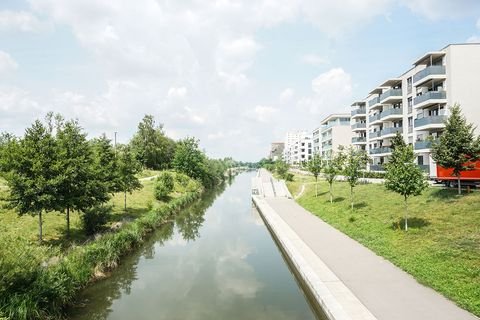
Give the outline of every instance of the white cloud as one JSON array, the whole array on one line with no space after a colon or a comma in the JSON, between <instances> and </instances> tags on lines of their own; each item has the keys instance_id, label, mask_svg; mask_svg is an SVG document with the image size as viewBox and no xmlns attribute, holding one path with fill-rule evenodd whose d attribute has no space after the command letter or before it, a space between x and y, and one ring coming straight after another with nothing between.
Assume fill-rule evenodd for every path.
<instances>
[{"instance_id":1,"label":"white cloud","mask_svg":"<svg viewBox=\"0 0 480 320\"><path fill-rule=\"evenodd\" d=\"M313 66L318 66L329 63L329 60L317 54L309 53L311 54L306 54L302 56L300 60L304 63Z\"/></svg>"},{"instance_id":2,"label":"white cloud","mask_svg":"<svg viewBox=\"0 0 480 320\"><path fill-rule=\"evenodd\" d=\"M257 105L254 109L250 110L246 113L246 116L251 119L262 123L266 123L271 122L272 118L275 114L278 111L274 108L269 106Z\"/></svg>"},{"instance_id":3,"label":"white cloud","mask_svg":"<svg viewBox=\"0 0 480 320\"><path fill-rule=\"evenodd\" d=\"M187 89L184 87L170 87L167 94L167 98L172 99L183 99L186 97L187 93Z\"/></svg>"},{"instance_id":4,"label":"white cloud","mask_svg":"<svg viewBox=\"0 0 480 320\"><path fill-rule=\"evenodd\" d=\"M480 31L480 17L477 21L476 25L477 29L479 29Z\"/></svg>"},{"instance_id":5,"label":"white cloud","mask_svg":"<svg viewBox=\"0 0 480 320\"><path fill-rule=\"evenodd\" d=\"M0 50L0 75L7 72L18 69L18 65L14 59L6 52Z\"/></svg>"},{"instance_id":6,"label":"white cloud","mask_svg":"<svg viewBox=\"0 0 480 320\"><path fill-rule=\"evenodd\" d=\"M403 4L407 6L412 12L419 14L431 20L437 20L445 18L456 18L476 12L480 9L480 2L476 0L457 0L453 1L449 0L402 0Z\"/></svg>"},{"instance_id":7,"label":"white cloud","mask_svg":"<svg viewBox=\"0 0 480 320\"><path fill-rule=\"evenodd\" d=\"M279 101L282 103L286 103L290 101L293 97L295 93L293 89L291 88L287 88L283 91L282 91L279 97Z\"/></svg>"},{"instance_id":8,"label":"white cloud","mask_svg":"<svg viewBox=\"0 0 480 320\"><path fill-rule=\"evenodd\" d=\"M42 31L50 27L48 23L40 21L36 16L29 12L23 11L18 11L2 10L0 13L0 31L13 30L19 30L23 32L37 32Z\"/></svg>"},{"instance_id":9,"label":"white cloud","mask_svg":"<svg viewBox=\"0 0 480 320\"><path fill-rule=\"evenodd\" d=\"M480 43L480 35L473 35L467 39L466 42L469 43Z\"/></svg>"}]
</instances>

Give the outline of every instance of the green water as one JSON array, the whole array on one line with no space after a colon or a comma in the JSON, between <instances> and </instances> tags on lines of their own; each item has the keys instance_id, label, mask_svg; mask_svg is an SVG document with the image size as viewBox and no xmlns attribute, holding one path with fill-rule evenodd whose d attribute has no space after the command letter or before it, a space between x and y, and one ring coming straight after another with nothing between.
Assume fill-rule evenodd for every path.
<instances>
[{"instance_id":1,"label":"green water","mask_svg":"<svg viewBox=\"0 0 480 320\"><path fill-rule=\"evenodd\" d=\"M250 196L251 178L254 173L245 173L235 178L231 185L206 195L202 201L177 215L175 220L159 230L137 251L124 259L110 277L87 288L79 297L69 314L70 319L209 319L316 319L304 296L257 212L252 207Z\"/></svg>"}]
</instances>

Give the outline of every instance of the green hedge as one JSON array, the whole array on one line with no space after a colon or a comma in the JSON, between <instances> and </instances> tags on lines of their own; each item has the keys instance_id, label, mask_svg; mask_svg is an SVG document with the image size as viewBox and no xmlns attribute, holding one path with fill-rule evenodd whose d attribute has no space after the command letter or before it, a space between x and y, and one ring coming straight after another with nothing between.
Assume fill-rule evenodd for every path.
<instances>
[{"instance_id":1,"label":"green hedge","mask_svg":"<svg viewBox=\"0 0 480 320\"><path fill-rule=\"evenodd\" d=\"M45 257L52 256L51 252L46 254L47 248L35 246L27 243L22 243L17 239L12 239L16 247L11 256L0 256L0 272L2 276L0 280L0 318L5 317L9 319L53 319L62 317L63 308L72 302L79 290L118 265L121 257L144 241L147 235L164 223L166 218L199 198L203 191L199 189L193 192L189 192L165 205L153 209L147 214L141 217L114 233L108 233L97 239L83 246L76 247L56 261L44 262Z\"/></svg>"}]
</instances>

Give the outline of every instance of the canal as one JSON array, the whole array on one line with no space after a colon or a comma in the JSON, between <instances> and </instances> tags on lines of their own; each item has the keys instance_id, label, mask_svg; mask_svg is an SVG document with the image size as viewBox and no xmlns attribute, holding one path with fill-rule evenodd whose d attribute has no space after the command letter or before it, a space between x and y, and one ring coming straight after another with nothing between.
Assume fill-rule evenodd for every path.
<instances>
[{"instance_id":1,"label":"canal","mask_svg":"<svg viewBox=\"0 0 480 320\"><path fill-rule=\"evenodd\" d=\"M257 211L253 209L250 196L251 180L255 172L239 174L227 187L207 193L204 198L190 208L179 213L174 220L158 230L143 246L124 259L111 276L89 287L81 293L75 305L69 312L69 319L210 319L317 319Z\"/></svg>"}]
</instances>

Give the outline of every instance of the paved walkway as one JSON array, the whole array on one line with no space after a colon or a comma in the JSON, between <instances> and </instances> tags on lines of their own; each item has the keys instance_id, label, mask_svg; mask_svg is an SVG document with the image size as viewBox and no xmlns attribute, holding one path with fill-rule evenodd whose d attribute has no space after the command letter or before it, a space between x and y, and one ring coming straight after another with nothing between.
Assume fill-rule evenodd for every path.
<instances>
[{"instance_id":1,"label":"paved walkway","mask_svg":"<svg viewBox=\"0 0 480 320\"><path fill-rule=\"evenodd\" d=\"M458 307L452 302L433 290L420 284L411 276L365 247L329 225L300 206L290 198L275 196L275 191L271 190L260 194L259 199L270 207L291 229L303 242L370 312L376 319L383 320L473 320L478 318ZM263 181L268 181L272 177L266 170L260 170L259 177ZM278 185L274 183L269 185L265 183L264 188ZM357 317L351 315L350 319L357 319Z\"/></svg>"}]
</instances>

